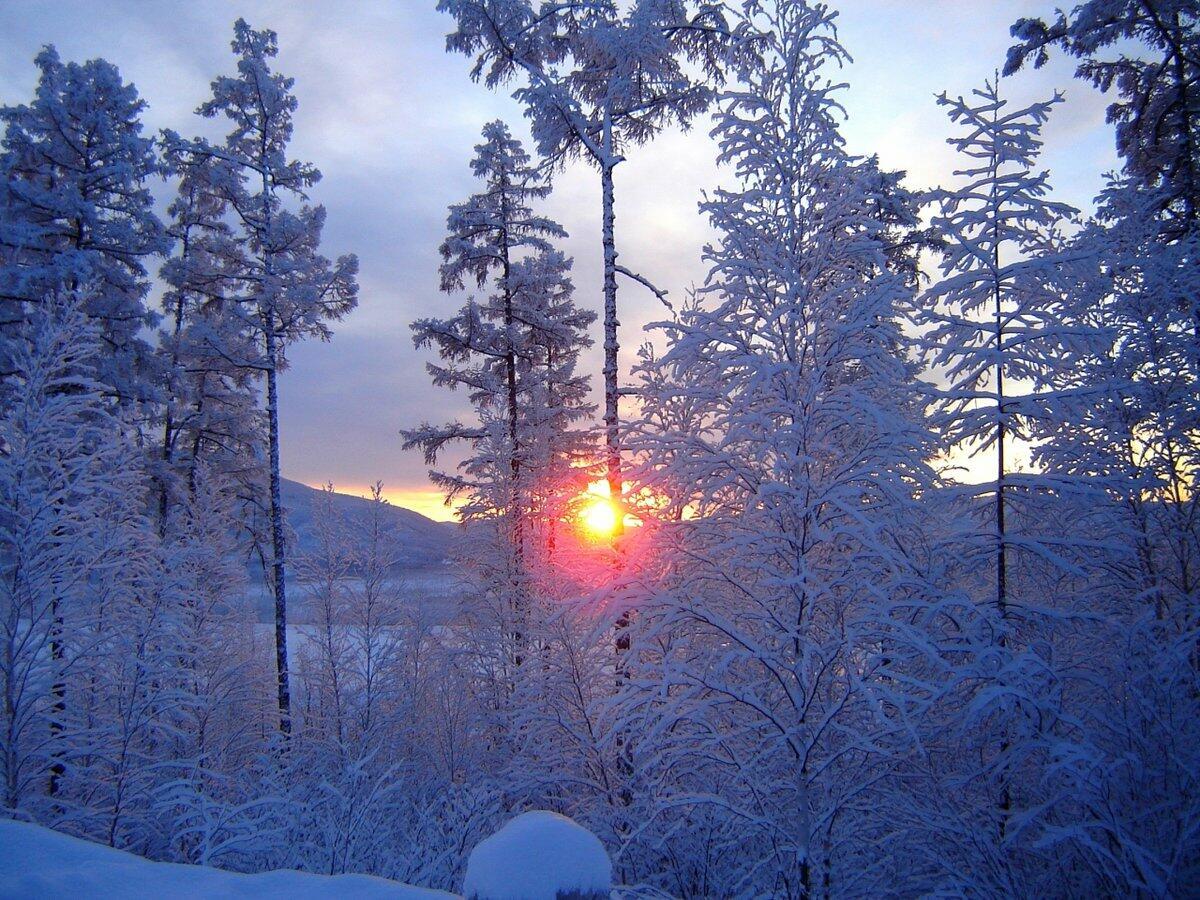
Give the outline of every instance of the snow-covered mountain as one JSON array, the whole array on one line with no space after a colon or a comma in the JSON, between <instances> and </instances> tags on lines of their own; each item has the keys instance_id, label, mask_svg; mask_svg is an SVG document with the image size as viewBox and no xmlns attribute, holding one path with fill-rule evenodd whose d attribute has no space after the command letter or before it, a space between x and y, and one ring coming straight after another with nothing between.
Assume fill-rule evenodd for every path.
<instances>
[{"instance_id":1,"label":"snow-covered mountain","mask_svg":"<svg viewBox=\"0 0 1200 900\"><path fill-rule=\"evenodd\" d=\"M388 504L385 515L387 531L401 565L407 569L419 569L442 565L449 552L457 528L453 523L437 522L411 510ZM314 546L313 503L321 492L301 483L284 479L282 495L289 527L295 534L295 552L302 554ZM371 500L335 492L334 509L351 531L365 527L371 513Z\"/></svg>"},{"instance_id":2,"label":"snow-covered mountain","mask_svg":"<svg viewBox=\"0 0 1200 900\"><path fill-rule=\"evenodd\" d=\"M459 587L455 570L447 561L456 537L458 526L453 523L435 521L411 510L389 504L384 511L385 536L396 562L390 574L393 582L413 604L418 604L434 619L440 621L452 615L459 601ZM306 622L306 594L300 574L302 558L317 548L314 515L314 505L322 491L284 478L282 496L288 531L289 584L293 586L292 623ZM371 500L335 492L333 500L334 510L350 541L357 534L365 534L372 513ZM262 562L256 555L246 558L249 595L259 622L273 622L273 597L264 577ZM266 522L257 524L265 533Z\"/></svg>"}]
</instances>

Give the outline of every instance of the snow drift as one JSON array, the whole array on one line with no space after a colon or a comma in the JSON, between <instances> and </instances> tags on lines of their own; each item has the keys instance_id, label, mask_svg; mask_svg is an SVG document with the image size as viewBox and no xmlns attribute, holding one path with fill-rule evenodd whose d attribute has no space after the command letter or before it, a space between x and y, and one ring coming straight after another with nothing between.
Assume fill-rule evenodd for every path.
<instances>
[{"instance_id":1,"label":"snow drift","mask_svg":"<svg viewBox=\"0 0 1200 900\"><path fill-rule=\"evenodd\" d=\"M126 852L64 835L39 826L8 820L0 820L0 898L58 898L103 897L109 900L124 898L169 897L178 900L185 898L288 898L292 900L318 900L349 897L385 900L434 900L455 895L413 887L377 877L361 875L326 876L290 871L277 871L250 875L197 866L153 862Z\"/></svg>"}]
</instances>

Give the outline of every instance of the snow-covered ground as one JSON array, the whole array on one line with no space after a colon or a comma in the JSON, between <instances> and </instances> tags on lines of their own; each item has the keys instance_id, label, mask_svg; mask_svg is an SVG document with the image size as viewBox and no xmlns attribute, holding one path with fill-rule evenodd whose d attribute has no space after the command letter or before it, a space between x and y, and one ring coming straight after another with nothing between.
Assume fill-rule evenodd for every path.
<instances>
[{"instance_id":1,"label":"snow-covered ground","mask_svg":"<svg viewBox=\"0 0 1200 900\"><path fill-rule=\"evenodd\" d=\"M456 895L418 888L384 879L361 875L326 876L290 871L278 871L252 875L233 873L205 867L152 862L132 854L78 839L30 824L0 819L0 898L46 898L104 898L110 900L125 898L276 898L292 900L320 900L349 897L385 900L446 900Z\"/></svg>"}]
</instances>

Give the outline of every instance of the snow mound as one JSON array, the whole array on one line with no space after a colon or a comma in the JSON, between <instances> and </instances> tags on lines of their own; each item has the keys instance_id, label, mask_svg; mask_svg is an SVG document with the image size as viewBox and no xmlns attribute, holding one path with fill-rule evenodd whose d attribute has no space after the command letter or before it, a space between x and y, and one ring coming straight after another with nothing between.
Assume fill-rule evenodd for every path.
<instances>
[{"instance_id":1,"label":"snow mound","mask_svg":"<svg viewBox=\"0 0 1200 900\"><path fill-rule=\"evenodd\" d=\"M319 900L349 897L388 900L433 900L455 896L364 875L325 876L291 871L278 871L252 875L233 873L206 867L153 862L132 854L78 839L34 825L0 819L0 898L61 898L102 897L108 900L127 898L168 897L177 900L191 898L292 898L296 900Z\"/></svg>"},{"instance_id":2,"label":"snow mound","mask_svg":"<svg viewBox=\"0 0 1200 900\"><path fill-rule=\"evenodd\" d=\"M519 815L475 847L469 857L463 891L468 900L555 900L560 896L608 896L611 886L611 862L600 840L592 833L565 816L547 811L533 811Z\"/></svg>"}]
</instances>

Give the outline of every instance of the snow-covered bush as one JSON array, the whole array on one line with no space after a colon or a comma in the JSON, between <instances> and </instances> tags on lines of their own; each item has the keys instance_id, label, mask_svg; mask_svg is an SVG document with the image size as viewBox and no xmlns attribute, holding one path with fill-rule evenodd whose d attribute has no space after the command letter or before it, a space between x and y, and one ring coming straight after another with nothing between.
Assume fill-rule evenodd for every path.
<instances>
[{"instance_id":1,"label":"snow-covered bush","mask_svg":"<svg viewBox=\"0 0 1200 900\"><path fill-rule=\"evenodd\" d=\"M597 837L571 819L550 811L532 811L517 816L493 835L478 844L470 855L462 893L470 900L596 900L608 897L612 878L611 863L606 851Z\"/></svg>"}]
</instances>

